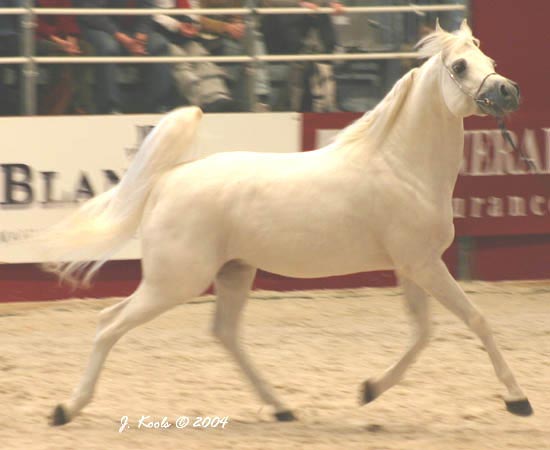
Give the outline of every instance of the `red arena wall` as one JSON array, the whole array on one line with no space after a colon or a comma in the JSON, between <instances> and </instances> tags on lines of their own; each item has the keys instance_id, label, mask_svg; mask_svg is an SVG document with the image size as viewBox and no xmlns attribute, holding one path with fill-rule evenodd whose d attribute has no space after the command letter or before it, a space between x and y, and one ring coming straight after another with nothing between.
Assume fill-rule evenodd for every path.
<instances>
[{"instance_id":1,"label":"red arena wall","mask_svg":"<svg viewBox=\"0 0 550 450\"><path fill-rule=\"evenodd\" d=\"M482 49L493 57L498 65L498 71L519 83L522 91L522 107L509 120L510 128L525 139L524 143L535 140L544 175L526 175L491 177L490 183L500 183L494 188L506 192L514 187L515 191L531 197L536 196L545 199L545 210L542 215L520 223L502 225L505 235L487 230L473 238L473 274L475 278L486 280L550 278L550 169L550 140L549 136L550 122L550 102L547 94L550 77L550 60L545 57L550 37L546 19L550 13L550 2L543 0L531 0L520 2L513 0L500 0L496 2L473 0L470 5L475 35L481 40ZM495 128L489 119L473 118L466 121L466 128L472 130ZM462 189L471 188L465 185Z\"/></svg>"}]
</instances>

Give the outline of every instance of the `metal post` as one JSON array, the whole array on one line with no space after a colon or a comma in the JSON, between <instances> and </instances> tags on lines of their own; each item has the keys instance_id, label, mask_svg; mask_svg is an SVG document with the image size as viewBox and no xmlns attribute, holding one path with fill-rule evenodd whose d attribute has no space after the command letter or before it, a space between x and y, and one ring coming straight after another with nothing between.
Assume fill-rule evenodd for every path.
<instances>
[{"instance_id":1,"label":"metal post","mask_svg":"<svg viewBox=\"0 0 550 450\"><path fill-rule=\"evenodd\" d=\"M255 87L258 67L258 62L256 60L246 64L245 68L246 80L246 107L248 111L252 111L257 102L256 91ZM247 56L257 57L256 35L257 31L257 14L252 14L245 16L244 21L246 26L245 47ZM256 6L253 0L245 0L244 7L253 9Z\"/></svg>"},{"instance_id":2,"label":"metal post","mask_svg":"<svg viewBox=\"0 0 550 450\"><path fill-rule=\"evenodd\" d=\"M35 18L31 8L34 7L34 0L23 0L23 6L28 9L27 13L21 16L22 39L21 54L28 60L24 63L22 72L23 74L21 105L24 115L35 115L37 102L36 88L37 72L36 65L33 59L35 47L34 40Z\"/></svg>"},{"instance_id":3,"label":"metal post","mask_svg":"<svg viewBox=\"0 0 550 450\"><path fill-rule=\"evenodd\" d=\"M474 238L467 236L462 236L457 238L458 268L457 279L467 281L472 280L474 275L475 269L472 265L473 252L475 251L474 244Z\"/></svg>"}]
</instances>

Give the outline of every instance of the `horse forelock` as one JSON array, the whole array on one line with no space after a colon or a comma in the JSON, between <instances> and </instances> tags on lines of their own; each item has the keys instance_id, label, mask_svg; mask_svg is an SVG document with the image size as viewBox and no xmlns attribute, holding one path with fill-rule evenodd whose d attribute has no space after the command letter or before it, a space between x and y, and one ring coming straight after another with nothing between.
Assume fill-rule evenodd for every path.
<instances>
[{"instance_id":1,"label":"horse forelock","mask_svg":"<svg viewBox=\"0 0 550 450\"><path fill-rule=\"evenodd\" d=\"M474 46L479 47L480 41L472 35L471 30L466 26L452 33L450 33L438 27L436 30L425 37L418 42L415 48L418 53L418 57L422 59L431 57L441 52L446 53L465 46Z\"/></svg>"}]
</instances>

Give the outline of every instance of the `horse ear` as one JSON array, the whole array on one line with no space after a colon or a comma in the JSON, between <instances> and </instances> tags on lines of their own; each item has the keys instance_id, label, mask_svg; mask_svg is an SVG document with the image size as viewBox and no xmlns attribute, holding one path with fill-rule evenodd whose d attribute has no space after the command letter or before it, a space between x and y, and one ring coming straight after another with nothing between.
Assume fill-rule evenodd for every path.
<instances>
[{"instance_id":1,"label":"horse ear","mask_svg":"<svg viewBox=\"0 0 550 450\"><path fill-rule=\"evenodd\" d=\"M472 36L472 31L468 24L467 19L464 19L462 22L460 27L460 31L469 35L470 36Z\"/></svg>"},{"instance_id":2,"label":"horse ear","mask_svg":"<svg viewBox=\"0 0 550 450\"><path fill-rule=\"evenodd\" d=\"M444 32L444 31L440 24L439 19L437 16L435 26L435 31L438 32Z\"/></svg>"}]
</instances>

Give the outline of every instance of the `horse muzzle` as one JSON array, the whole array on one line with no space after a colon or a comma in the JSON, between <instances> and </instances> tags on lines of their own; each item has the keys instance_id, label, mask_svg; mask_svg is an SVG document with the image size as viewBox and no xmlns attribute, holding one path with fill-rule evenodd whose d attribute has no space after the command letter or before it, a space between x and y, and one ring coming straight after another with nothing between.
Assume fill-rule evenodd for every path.
<instances>
[{"instance_id":1,"label":"horse muzzle","mask_svg":"<svg viewBox=\"0 0 550 450\"><path fill-rule=\"evenodd\" d=\"M513 81L500 76L495 76L483 91L479 95L476 99L476 102L484 114L500 117L515 111L519 108L521 98L519 85Z\"/></svg>"}]
</instances>

